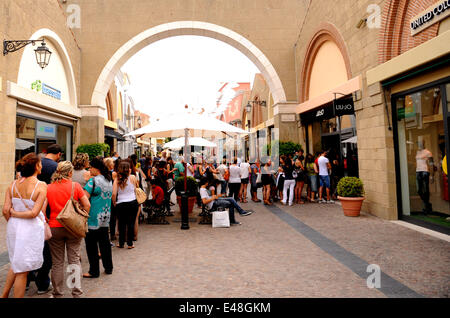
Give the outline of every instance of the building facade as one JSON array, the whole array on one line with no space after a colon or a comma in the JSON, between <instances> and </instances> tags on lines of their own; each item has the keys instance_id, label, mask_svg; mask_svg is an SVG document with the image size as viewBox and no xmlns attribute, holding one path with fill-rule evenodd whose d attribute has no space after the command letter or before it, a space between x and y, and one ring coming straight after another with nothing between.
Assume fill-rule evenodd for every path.
<instances>
[{"instance_id":1,"label":"building facade","mask_svg":"<svg viewBox=\"0 0 450 318\"><path fill-rule=\"evenodd\" d=\"M31 44L19 52L10 53L0 58L0 101L4 107L0 128L2 135L0 185L0 197L14 176L14 159L27 151L42 152L51 141L61 143L68 160L79 143L104 142L106 129L122 136L135 127L134 103L125 90L130 79L120 74L120 68L131 56L144 47L164 38L182 35L196 35L212 37L230 44L248 57L262 71L250 92L243 93L239 119L241 127L257 132L269 129L279 130L278 140L299 142L311 154L326 148L342 161L356 158L357 174L365 184L365 200L363 210L385 219L406 219L423 210L449 215L447 167L449 146L449 100L450 4L448 0L354 0L331 1L266 0L256 1L218 0L212 6L209 0L197 0L199 10L192 11L184 1L162 0L136 2L131 9L127 0L111 1L109 10L104 10L104 1L89 0L43 1L37 8L29 7L27 1L4 0L0 7L2 19L0 28L6 40L44 38L53 55L46 69L37 68ZM78 6L84 18L82 28L68 28L68 5ZM135 151L136 140L115 141L110 144L124 157ZM238 8L247 12L246 19L238 19L235 13ZM244 110L249 101L252 105L251 112ZM134 24L124 17L133 14ZM258 102L266 101L266 106L260 106ZM20 28L11 21L20 21Z\"/></svg>"}]
</instances>

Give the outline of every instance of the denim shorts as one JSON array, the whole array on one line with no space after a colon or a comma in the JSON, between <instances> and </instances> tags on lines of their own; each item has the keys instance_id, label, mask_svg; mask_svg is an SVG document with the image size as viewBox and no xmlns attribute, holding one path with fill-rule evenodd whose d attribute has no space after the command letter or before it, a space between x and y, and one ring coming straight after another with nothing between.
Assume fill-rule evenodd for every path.
<instances>
[{"instance_id":1,"label":"denim shorts","mask_svg":"<svg viewBox=\"0 0 450 318\"><path fill-rule=\"evenodd\" d=\"M326 176L319 175L320 185L320 187L323 187L324 186L329 189L330 187L330 177L328 175Z\"/></svg>"},{"instance_id":2,"label":"denim shorts","mask_svg":"<svg viewBox=\"0 0 450 318\"><path fill-rule=\"evenodd\" d=\"M317 186L318 184L317 175L310 175L312 176L308 176L309 182L311 189L312 192L317 192L318 188Z\"/></svg>"}]
</instances>

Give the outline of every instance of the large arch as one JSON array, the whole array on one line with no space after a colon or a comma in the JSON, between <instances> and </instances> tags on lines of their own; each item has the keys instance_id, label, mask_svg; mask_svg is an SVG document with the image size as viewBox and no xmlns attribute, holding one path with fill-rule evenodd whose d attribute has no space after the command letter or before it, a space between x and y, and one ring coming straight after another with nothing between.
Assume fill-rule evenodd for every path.
<instances>
[{"instance_id":1,"label":"large arch","mask_svg":"<svg viewBox=\"0 0 450 318\"><path fill-rule=\"evenodd\" d=\"M131 39L126 43L120 47L104 66L96 83L91 98L91 105L105 106L105 98L109 88L115 76L125 62L141 49L157 41L174 36L187 35L194 35L214 38L229 44L247 56L256 66L260 70L269 86L273 96L275 104L286 101L286 95L281 81L274 67L265 55L254 45L247 39L233 31L224 27L210 23L195 21L180 21L159 25L142 32Z\"/></svg>"},{"instance_id":2,"label":"large arch","mask_svg":"<svg viewBox=\"0 0 450 318\"><path fill-rule=\"evenodd\" d=\"M351 71L349 54L344 41L337 28L333 25L329 23L322 23L317 30L309 42L306 52L301 73L301 85L299 97L299 102L301 103L306 101L310 98L309 93L311 77L315 60L324 43L330 42L337 46L344 61L345 67L347 74L347 79L350 79L352 75Z\"/></svg>"}]
</instances>

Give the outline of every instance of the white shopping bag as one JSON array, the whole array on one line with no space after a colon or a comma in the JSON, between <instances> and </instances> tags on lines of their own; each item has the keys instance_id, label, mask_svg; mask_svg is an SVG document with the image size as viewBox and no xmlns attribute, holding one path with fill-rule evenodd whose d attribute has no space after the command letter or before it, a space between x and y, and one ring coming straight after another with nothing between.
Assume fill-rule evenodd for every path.
<instances>
[{"instance_id":1,"label":"white shopping bag","mask_svg":"<svg viewBox=\"0 0 450 318\"><path fill-rule=\"evenodd\" d=\"M230 227L229 214L228 210L223 210L225 211L217 211L211 212L212 214L212 227L215 228L226 227Z\"/></svg>"}]
</instances>

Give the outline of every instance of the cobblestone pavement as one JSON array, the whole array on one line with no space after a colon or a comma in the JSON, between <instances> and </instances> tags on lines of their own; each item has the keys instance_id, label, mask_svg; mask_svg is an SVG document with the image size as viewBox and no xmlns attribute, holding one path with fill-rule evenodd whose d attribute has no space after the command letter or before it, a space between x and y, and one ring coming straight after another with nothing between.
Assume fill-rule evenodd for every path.
<instances>
[{"instance_id":1,"label":"cobblestone pavement","mask_svg":"<svg viewBox=\"0 0 450 318\"><path fill-rule=\"evenodd\" d=\"M138 239L133 250L113 248L114 275L102 275L97 279L82 279L82 287L86 297L214 297L224 298L302 297L404 297L409 295L404 290L426 297L448 297L450 287L450 243L372 216L364 214L357 218L344 217L339 204L311 204L283 206L278 203L270 208L250 201L242 207L255 211L252 215L244 217L236 216L242 225L224 229L214 229L209 225L201 225L196 222L190 222L190 230L180 230L180 223L173 221L177 216L168 218L170 225L140 225ZM366 271L366 264L377 264L383 273L381 281L381 289L367 288L367 278L372 273ZM1 220L0 227L0 255L5 255L5 221ZM9 263L0 267L0 288L3 288ZM49 297L49 294L38 296L33 282L26 297ZM87 272L88 264L83 241L82 262L83 271ZM385 286L389 280L400 290L397 295ZM200 210L194 210L195 216Z\"/></svg>"}]
</instances>

